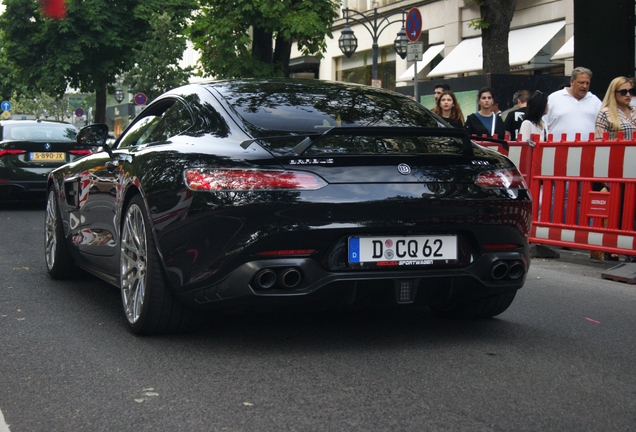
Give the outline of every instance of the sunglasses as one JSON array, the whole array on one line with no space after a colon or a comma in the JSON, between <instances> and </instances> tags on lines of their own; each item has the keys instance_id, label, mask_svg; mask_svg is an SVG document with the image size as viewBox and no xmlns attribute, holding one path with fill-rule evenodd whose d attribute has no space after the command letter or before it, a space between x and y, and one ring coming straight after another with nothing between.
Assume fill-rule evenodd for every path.
<instances>
[{"instance_id":1,"label":"sunglasses","mask_svg":"<svg viewBox=\"0 0 636 432\"><path fill-rule=\"evenodd\" d=\"M636 96L636 89L632 88L628 90L627 89L617 90L616 93L619 93L622 97L627 96L628 92L630 96Z\"/></svg>"}]
</instances>

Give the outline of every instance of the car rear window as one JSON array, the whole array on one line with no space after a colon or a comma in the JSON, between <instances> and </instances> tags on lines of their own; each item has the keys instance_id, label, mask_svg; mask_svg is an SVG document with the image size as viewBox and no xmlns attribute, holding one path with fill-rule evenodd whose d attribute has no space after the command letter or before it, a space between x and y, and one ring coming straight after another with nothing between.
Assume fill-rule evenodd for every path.
<instances>
[{"instance_id":1,"label":"car rear window","mask_svg":"<svg viewBox=\"0 0 636 432\"><path fill-rule=\"evenodd\" d=\"M302 85L297 85L293 82L258 82L240 81L227 84L219 89L229 106L253 136L264 139L258 142L277 155L293 155L295 146L305 138L301 134L319 134L336 127L420 127L435 128L444 127L421 105L410 99L392 92L364 86L302 81ZM304 155L349 154L462 154L463 146L461 139L430 136L422 137L372 136L373 130L369 129L370 136L332 136L319 140L305 151ZM290 138L267 139L273 136L293 135L297 135Z\"/></svg>"},{"instance_id":2,"label":"car rear window","mask_svg":"<svg viewBox=\"0 0 636 432\"><path fill-rule=\"evenodd\" d=\"M77 131L73 126L69 125L50 123L32 124L34 123L27 123L23 124L5 124L3 127L3 140L35 141L74 141L76 137Z\"/></svg>"}]
</instances>

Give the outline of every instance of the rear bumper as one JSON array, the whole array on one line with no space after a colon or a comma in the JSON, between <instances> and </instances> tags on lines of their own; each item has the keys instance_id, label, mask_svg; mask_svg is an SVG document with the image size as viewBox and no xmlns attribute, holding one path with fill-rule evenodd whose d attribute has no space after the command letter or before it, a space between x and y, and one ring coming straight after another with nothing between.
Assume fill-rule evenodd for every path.
<instances>
[{"instance_id":1,"label":"rear bumper","mask_svg":"<svg viewBox=\"0 0 636 432\"><path fill-rule=\"evenodd\" d=\"M39 181L9 181L0 179L0 196L9 195L14 195L26 193L45 193L47 184L46 179Z\"/></svg>"},{"instance_id":2,"label":"rear bumper","mask_svg":"<svg viewBox=\"0 0 636 432\"><path fill-rule=\"evenodd\" d=\"M225 305L245 305L283 303L293 300L308 300L316 293L336 287L354 288L361 295L367 285L384 285L387 290L398 289L399 284L406 283L416 289L412 299L403 303L439 301L463 301L482 298L508 291L515 291L523 286L530 263L528 247L521 251L485 254L465 268L432 269L420 268L337 272L327 271L311 258L275 259L252 261L242 265L213 286L178 294L181 300L191 305L203 308L221 308ZM267 278L258 279L267 271ZM292 276L286 279L292 269Z\"/></svg>"}]
</instances>

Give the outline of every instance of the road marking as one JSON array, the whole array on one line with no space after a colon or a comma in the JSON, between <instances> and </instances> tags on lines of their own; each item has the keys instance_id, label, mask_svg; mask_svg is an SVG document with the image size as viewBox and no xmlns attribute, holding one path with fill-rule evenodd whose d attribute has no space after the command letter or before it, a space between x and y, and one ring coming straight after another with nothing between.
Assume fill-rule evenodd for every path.
<instances>
[{"instance_id":1,"label":"road marking","mask_svg":"<svg viewBox=\"0 0 636 432\"><path fill-rule=\"evenodd\" d=\"M9 427L10 426L5 423L5 420L1 410L0 411L0 432L10 432Z\"/></svg>"}]
</instances>

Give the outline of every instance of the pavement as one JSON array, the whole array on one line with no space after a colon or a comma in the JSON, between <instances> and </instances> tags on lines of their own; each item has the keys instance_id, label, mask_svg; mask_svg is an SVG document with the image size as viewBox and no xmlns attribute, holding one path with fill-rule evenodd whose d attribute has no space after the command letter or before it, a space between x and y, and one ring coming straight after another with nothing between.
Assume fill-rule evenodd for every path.
<instances>
[{"instance_id":1,"label":"pavement","mask_svg":"<svg viewBox=\"0 0 636 432\"><path fill-rule=\"evenodd\" d=\"M629 284L636 284L636 263L626 261L626 255L619 255L618 261L590 259L590 250L582 249L564 248L532 244L531 247L531 254L533 263L539 261L546 264L549 263L556 265L568 265L576 267L583 266L588 270L584 272L598 274L599 277Z\"/></svg>"}]
</instances>

